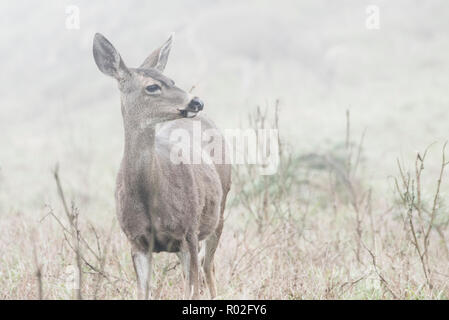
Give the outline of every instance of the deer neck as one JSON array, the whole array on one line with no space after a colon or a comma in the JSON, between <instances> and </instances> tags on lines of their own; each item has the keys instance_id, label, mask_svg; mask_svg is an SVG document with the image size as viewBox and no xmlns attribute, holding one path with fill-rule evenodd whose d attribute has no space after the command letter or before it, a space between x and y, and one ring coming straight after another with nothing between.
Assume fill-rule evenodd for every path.
<instances>
[{"instance_id":1,"label":"deer neck","mask_svg":"<svg viewBox=\"0 0 449 320\"><path fill-rule=\"evenodd\" d=\"M122 100L122 113L124 124L125 141L124 146L123 165L129 176L135 177L132 180L140 179L141 173L149 173L151 177L155 177L159 174L157 168L157 158L155 146L156 126L160 123L181 118L180 114L172 113L154 112L155 108L143 105L135 105L131 108L125 108ZM137 112L130 114L125 110L133 110ZM129 181L134 184L137 181Z\"/></svg>"},{"instance_id":2,"label":"deer neck","mask_svg":"<svg viewBox=\"0 0 449 320\"><path fill-rule=\"evenodd\" d=\"M155 144L155 126L150 126L152 127L147 127L143 129L129 128L125 128L125 140L124 147L125 155L133 156L137 153L138 154L149 152L153 153Z\"/></svg>"},{"instance_id":3,"label":"deer neck","mask_svg":"<svg viewBox=\"0 0 449 320\"><path fill-rule=\"evenodd\" d=\"M132 121L129 119L124 119L124 150L122 162L122 167L125 172L123 176L125 184L134 189L139 186L148 184L150 177L154 176L154 169L156 160L155 147L156 123L146 122L144 126L140 121Z\"/></svg>"}]
</instances>

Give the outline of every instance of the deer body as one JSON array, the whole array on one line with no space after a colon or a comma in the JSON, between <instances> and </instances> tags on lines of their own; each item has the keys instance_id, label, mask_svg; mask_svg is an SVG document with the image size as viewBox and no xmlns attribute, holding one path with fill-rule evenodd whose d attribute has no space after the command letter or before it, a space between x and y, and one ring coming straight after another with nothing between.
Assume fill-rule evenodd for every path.
<instances>
[{"instance_id":1,"label":"deer body","mask_svg":"<svg viewBox=\"0 0 449 320\"><path fill-rule=\"evenodd\" d=\"M199 298L199 266L198 255L199 241L205 240L206 246L203 268L212 299L216 294L213 263L214 254L223 228L223 215L226 197L230 187L230 166L222 163L202 163L198 164L184 163L176 164L171 161L170 154L173 147L170 137L172 130L181 128L192 136L193 121L200 121L203 129L216 128L210 120L200 116L190 119L202 109L203 105L199 99L191 96L175 86L173 81L162 74L171 45L171 37L165 44L150 55L139 69L127 68L115 48L102 36L97 34L94 40L94 58L100 70L118 80L122 103L125 137L124 151L116 186L116 203L118 219L121 227L131 244L133 261L137 277L139 298L148 298L150 291L152 253L164 251L177 253L184 268L186 297ZM163 126L163 130L157 130L158 124Z\"/></svg>"},{"instance_id":2,"label":"deer body","mask_svg":"<svg viewBox=\"0 0 449 320\"><path fill-rule=\"evenodd\" d=\"M117 180L116 197L118 208L119 220L123 229L127 235L141 251L147 250L153 237L153 251L178 252L188 232L197 232L199 241L203 240L214 231L218 223L223 192L219 176L214 166L205 164L198 165L184 164L173 164L170 159L171 144L168 137L155 137L155 128L147 127L141 133L126 141L125 150ZM175 119L174 122L179 122L178 127L184 124L187 131L192 125Z\"/></svg>"}]
</instances>

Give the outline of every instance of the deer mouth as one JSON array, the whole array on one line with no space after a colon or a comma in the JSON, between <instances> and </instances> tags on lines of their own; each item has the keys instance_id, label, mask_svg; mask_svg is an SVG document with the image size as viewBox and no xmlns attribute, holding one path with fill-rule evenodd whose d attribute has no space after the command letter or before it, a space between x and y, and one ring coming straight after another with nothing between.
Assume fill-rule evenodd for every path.
<instances>
[{"instance_id":1,"label":"deer mouth","mask_svg":"<svg viewBox=\"0 0 449 320\"><path fill-rule=\"evenodd\" d=\"M181 115L186 118L191 118L195 117L198 113L200 111L193 110L187 107L188 108L183 109L179 109L178 107L178 111L182 114Z\"/></svg>"}]
</instances>

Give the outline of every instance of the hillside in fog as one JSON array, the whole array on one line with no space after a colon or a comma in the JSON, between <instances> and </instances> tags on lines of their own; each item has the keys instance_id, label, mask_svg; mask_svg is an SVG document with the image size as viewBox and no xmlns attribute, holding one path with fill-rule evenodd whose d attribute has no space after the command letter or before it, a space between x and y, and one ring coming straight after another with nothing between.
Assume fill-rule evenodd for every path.
<instances>
[{"instance_id":1,"label":"hillside in fog","mask_svg":"<svg viewBox=\"0 0 449 320\"><path fill-rule=\"evenodd\" d=\"M116 175L123 150L123 129L119 92L116 81L98 71L92 55L92 43L95 32L103 33L113 44L129 67L136 67L174 31L175 37L165 73L183 90L191 90L205 102L204 111L222 129L248 128L248 118L258 106L272 117L279 100L279 130L283 144L282 173L268 178L237 175L247 167L234 168L235 182L229 202L230 217L219 252L221 256L219 281L224 298L322 299L333 298L447 298L444 255L449 256L445 239L449 234L444 195L449 191L446 183L441 186L441 204L433 198L441 162L441 146L449 137L449 2L445 0L403 0L229 1L220 0L180 1L50 1L40 2L0 0L0 218L0 291L0 298L32 298L33 262L29 245L31 230L38 230L36 243L46 262L45 284L50 298L63 299L69 295L59 281L70 255L58 226L49 222L49 212L63 213L51 172L58 163L67 198L75 204L84 220L97 225L104 243L110 226L114 231L106 268L120 280L99 293L101 298L133 298L134 276L124 237L115 221L114 189ZM401 203L393 178L398 176L397 160L414 175L416 156L435 141L424 167L430 176L423 185L422 212L429 213L434 202L438 217L429 221L440 229L432 233L431 259L435 264L435 287L424 276L404 221L409 203ZM180 276L181 270L171 266L173 259L162 256L157 262L155 275L161 298L180 298L182 289L172 291L178 280L165 281L166 270L177 269L167 277ZM379 29L367 29L368 5L379 8ZM79 29L66 28L70 4L79 9ZM380 266L372 266L371 252L364 250L365 242L379 256ZM383 270L391 290L381 281L376 268ZM260 243L275 249L260 255ZM359 155L355 173L351 160ZM346 124L346 110L350 110L350 124Z\"/></svg>"}]
</instances>

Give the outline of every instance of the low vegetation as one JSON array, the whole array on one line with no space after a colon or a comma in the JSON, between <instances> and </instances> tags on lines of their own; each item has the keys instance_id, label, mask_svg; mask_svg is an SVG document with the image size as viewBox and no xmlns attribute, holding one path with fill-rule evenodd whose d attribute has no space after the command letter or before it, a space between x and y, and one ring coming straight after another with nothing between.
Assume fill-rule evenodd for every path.
<instances>
[{"instance_id":1,"label":"low vegetation","mask_svg":"<svg viewBox=\"0 0 449 320\"><path fill-rule=\"evenodd\" d=\"M449 163L443 146L441 158L432 157L432 161L438 161L439 170L426 170L429 154L440 154L441 146L436 144L417 154L414 163L398 162L397 176L390 179L391 193L376 190L365 175L364 134L354 139L351 132L349 111L346 118L346 136L336 140L328 150L315 153L297 153L292 145L284 141L280 130L280 163L277 175L261 176L255 166L235 166L233 176L233 185L226 213L225 229L216 256L216 270L219 299L445 299L449 297L448 280L449 247L447 243L449 218L444 199L446 168ZM92 218L93 212L84 212L79 209L80 199L71 201L64 190L71 182L64 180L64 172L56 167L53 174L55 188L48 192L55 192L59 198L58 206L47 205L41 215L33 220L26 219L20 212L15 212L1 222L0 299L135 299L135 278L127 240L120 230L113 211L103 222ZM183 297L182 271L176 255L162 253L156 255L152 286L153 299L178 299ZM276 105L274 115L259 108L251 115L249 123L255 127L276 127L278 122L278 109ZM208 298L206 287L202 285L202 298ZM71 185L71 189L84 187Z\"/></svg>"}]
</instances>

